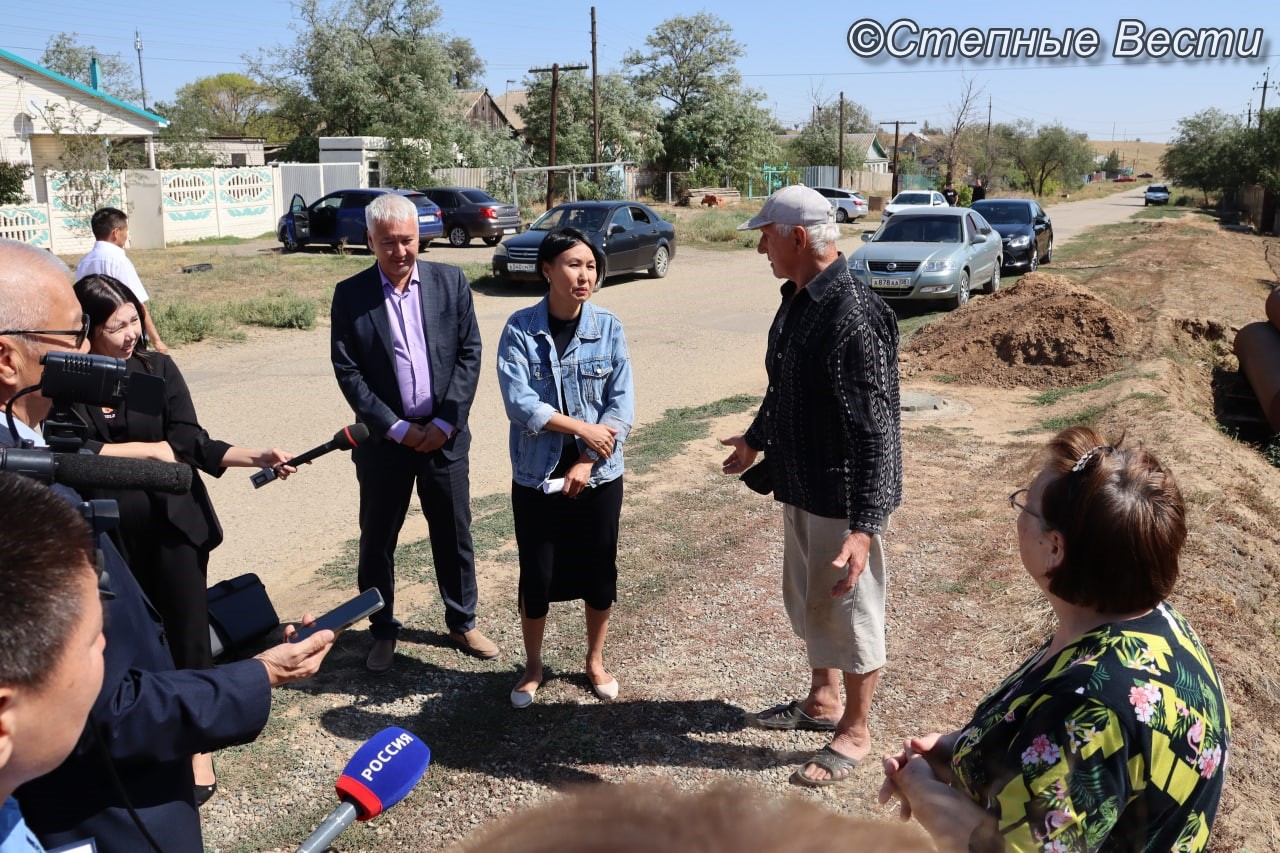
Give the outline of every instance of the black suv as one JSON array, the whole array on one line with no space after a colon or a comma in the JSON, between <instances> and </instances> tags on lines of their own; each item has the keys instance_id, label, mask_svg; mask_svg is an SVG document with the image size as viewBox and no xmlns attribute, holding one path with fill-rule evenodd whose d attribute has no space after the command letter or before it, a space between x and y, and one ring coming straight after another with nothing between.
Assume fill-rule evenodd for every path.
<instances>
[{"instance_id":1,"label":"black suv","mask_svg":"<svg viewBox=\"0 0 1280 853\"><path fill-rule=\"evenodd\" d=\"M517 206L498 201L486 192L477 188L459 187L431 187L421 191L441 208L444 225L443 235L453 247L463 247L469 244L472 238L479 237L488 246L497 245L503 238L521 232L522 224Z\"/></svg>"}]
</instances>

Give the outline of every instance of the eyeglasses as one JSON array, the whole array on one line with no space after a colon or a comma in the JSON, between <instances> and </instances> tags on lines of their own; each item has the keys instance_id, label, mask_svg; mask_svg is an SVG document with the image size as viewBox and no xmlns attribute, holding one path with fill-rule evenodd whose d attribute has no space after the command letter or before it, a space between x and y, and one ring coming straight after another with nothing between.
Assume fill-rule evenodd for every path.
<instances>
[{"instance_id":1,"label":"eyeglasses","mask_svg":"<svg viewBox=\"0 0 1280 853\"><path fill-rule=\"evenodd\" d=\"M1023 488L1012 493L1009 497L1010 506L1015 510L1027 513L1038 519L1043 523L1046 519L1039 513L1030 509L1022 498L1029 493L1029 489Z\"/></svg>"},{"instance_id":2,"label":"eyeglasses","mask_svg":"<svg viewBox=\"0 0 1280 853\"><path fill-rule=\"evenodd\" d=\"M0 330L0 335L44 335L75 336L75 349L80 348L89 335L90 325L89 314L82 314L82 323L81 328L73 330Z\"/></svg>"}]
</instances>

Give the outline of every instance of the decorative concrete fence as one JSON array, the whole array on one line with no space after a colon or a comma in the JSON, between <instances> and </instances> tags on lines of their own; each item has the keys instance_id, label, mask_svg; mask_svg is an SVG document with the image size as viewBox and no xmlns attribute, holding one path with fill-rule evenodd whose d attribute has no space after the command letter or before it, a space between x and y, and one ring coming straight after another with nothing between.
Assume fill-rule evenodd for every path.
<instances>
[{"instance_id":1,"label":"decorative concrete fence","mask_svg":"<svg viewBox=\"0 0 1280 853\"><path fill-rule=\"evenodd\" d=\"M130 247L153 248L206 238L230 236L251 238L273 231L285 203L281 199L279 170L268 167L108 172L95 175L90 190L83 180L72 181L65 173L46 174L50 201L46 204L0 206L0 236L27 242L62 255L83 254L94 244L89 221L95 207L108 206L123 208L130 216Z\"/></svg>"},{"instance_id":2,"label":"decorative concrete fence","mask_svg":"<svg viewBox=\"0 0 1280 853\"><path fill-rule=\"evenodd\" d=\"M276 184L273 170L267 167L231 169L192 169L161 172L161 195L164 243L186 242L209 237L256 237L274 230L277 218L275 210Z\"/></svg>"}]
</instances>

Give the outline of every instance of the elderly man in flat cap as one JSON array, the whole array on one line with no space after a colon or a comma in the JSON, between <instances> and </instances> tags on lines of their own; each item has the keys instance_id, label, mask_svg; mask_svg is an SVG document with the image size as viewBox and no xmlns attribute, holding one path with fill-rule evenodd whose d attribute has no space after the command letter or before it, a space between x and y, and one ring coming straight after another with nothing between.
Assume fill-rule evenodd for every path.
<instances>
[{"instance_id":1,"label":"elderly man in flat cap","mask_svg":"<svg viewBox=\"0 0 1280 853\"><path fill-rule=\"evenodd\" d=\"M897 319L890 308L851 274L835 243L840 234L829 200L810 188L792 185L773 194L755 217L738 228L761 232L757 251L768 258L774 275L783 281L780 306L769 332L766 363L769 385L757 415L745 433L721 441L733 450L723 463L724 474L745 473L761 452L765 458L747 478L759 492L770 489L784 507L783 591L785 607L796 634L804 640L813 674L807 696L754 714L749 721L765 729L830 731L833 740L793 772L792 783L819 788L845 780L872 750L868 714L885 656L885 605L886 571L882 538L892 511L900 504L902 475L899 403Z\"/></svg>"}]
</instances>

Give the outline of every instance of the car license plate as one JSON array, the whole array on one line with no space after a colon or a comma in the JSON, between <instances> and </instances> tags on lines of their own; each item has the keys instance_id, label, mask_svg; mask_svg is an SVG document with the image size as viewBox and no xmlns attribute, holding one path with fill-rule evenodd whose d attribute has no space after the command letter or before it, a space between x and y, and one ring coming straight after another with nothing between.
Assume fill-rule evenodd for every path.
<instances>
[{"instance_id":1,"label":"car license plate","mask_svg":"<svg viewBox=\"0 0 1280 853\"><path fill-rule=\"evenodd\" d=\"M526 272L531 273L535 271L535 264L531 263L514 263L508 262L508 270L511 272Z\"/></svg>"},{"instance_id":2,"label":"car license plate","mask_svg":"<svg viewBox=\"0 0 1280 853\"><path fill-rule=\"evenodd\" d=\"M436 216L432 214L427 214L419 217L420 222L428 223L436 221Z\"/></svg>"},{"instance_id":3,"label":"car license plate","mask_svg":"<svg viewBox=\"0 0 1280 853\"><path fill-rule=\"evenodd\" d=\"M504 228L502 232L504 234L512 234L516 233L516 228Z\"/></svg>"},{"instance_id":4,"label":"car license plate","mask_svg":"<svg viewBox=\"0 0 1280 853\"><path fill-rule=\"evenodd\" d=\"M899 278L891 278L873 277L871 280L871 287L875 288L892 289L896 290L903 289L907 289L911 287L911 283L909 279Z\"/></svg>"}]
</instances>

